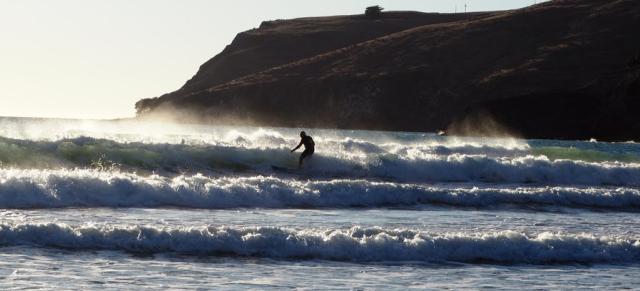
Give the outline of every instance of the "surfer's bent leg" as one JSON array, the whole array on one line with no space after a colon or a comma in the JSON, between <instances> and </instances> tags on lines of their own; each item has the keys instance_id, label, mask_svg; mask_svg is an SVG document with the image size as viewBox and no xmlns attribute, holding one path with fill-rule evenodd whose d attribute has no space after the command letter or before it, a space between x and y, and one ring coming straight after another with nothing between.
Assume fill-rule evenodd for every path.
<instances>
[{"instance_id":1,"label":"surfer's bent leg","mask_svg":"<svg viewBox=\"0 0 640 291\"><path fill-rule=\"evenodd\" d=\"M314 152L313 150L305 149L300 156L299 161L299 167L301 167L303 163L303 160L307 157L309 157L314 154L312 153Z\"/></svg>"}]
</instances>

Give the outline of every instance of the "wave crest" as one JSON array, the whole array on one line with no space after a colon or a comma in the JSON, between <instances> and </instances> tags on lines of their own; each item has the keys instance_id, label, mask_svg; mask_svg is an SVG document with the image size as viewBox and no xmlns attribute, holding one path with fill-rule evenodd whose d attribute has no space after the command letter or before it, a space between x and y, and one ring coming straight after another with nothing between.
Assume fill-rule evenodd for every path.
<instances>
[{"instance_id":1,"label":"wave crest","mask_svg":"<svg viewBox=\"0 0 640 291\"><path fill-rule=\"evenodd\" d=\"M208 177L201 175L183 175L170 178L157 175L143 176L128 173L87 170L0 170L0 208L109 207L175 207L219 209L245 207L274 208L315 208L330 207L339 208L362 207L412 206L428 204L440 204L467 207L498 208L506 204L527 207L538 205L597 208L616 210L640 209L640 190L632 188L554 187L509 187L437 185L384 182L344 179L306 181L272 176L232 177Z\"/></svg>"},{"instance_id":2,"label":"wave crest","mask_svg":"<svg viewBox=\"0 0 640 291\"><path fill-rule=\"evenodd\" d=\"M408 230L389 230L378 228L362 228L356 227L346 230L296 230L273 227L243 228L218 227L172 228L157 228L149 226L70 226L62 224L25 224L11 225L1 224L0 229L0 244L7 246L31 245L72 250L113 250L137 253L158 253L173 252L198 255L226 255L260 257L280 259L315 259L364 262L387 261L399 262L410 261L436 262L443 261L466 262L490 262L515 264L583 263L602 263L627 262L636 263L640 261L640 242L636 239L621 237L602 237L586 234L573 235L548 232L532 235L509 231L486 233L433 233Z\"/></svg>"},{"instance_id":3,"label":"wave crest","mask_svg":"<svg viewBox=\"0 0 640 291\"><path fill-rule=\"evenodd\" d=\"M298 172L298 176L310 178L360 178L406 182L486 182L638 186L640 182L640 164L615 162L592 163L568 160L550 160L546 157L529 155L516 157L458 154L440 155L425 153L417 148L402 154L394 154L392 150L381 153L370 144L346 140L343 145L352 148L349 152L318 152L308 163L308 168ZM90 137L52 142L39 142L2 139L0 143L0 162L18 168L59 168L94 167L111 169L120 167L124 170L166 173L190 173L241 172L268 175L274 175L271 164L295 167L297 158L284 148L251 148L236 146L164 144L120 143L108 140L97 140Z\"/></svg>"}]
</instances>

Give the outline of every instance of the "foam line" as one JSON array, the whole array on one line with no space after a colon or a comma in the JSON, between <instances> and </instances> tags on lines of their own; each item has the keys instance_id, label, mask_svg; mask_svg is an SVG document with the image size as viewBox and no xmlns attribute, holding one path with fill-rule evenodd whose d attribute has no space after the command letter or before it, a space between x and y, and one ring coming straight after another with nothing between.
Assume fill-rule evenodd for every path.
<instances>
[{"instance_id":1,"label":"foam line","mask_svg":"<svg viewBox=\"0 0 640 291\"><path fill-rule=\"evenodd\" d=\"M113 207L174 207L218 209L247 207L270 208L321 208L325 207L340 208L363 207L412 206L427 204L441 204L466 207L495 208L516 206L527 207L538 205L597 208L616 210L640 209L640 192L637 188L544 186L540 187L482 185L468 186L452 184L441 184L437 185L371 181L362 179L301 180L272 176L237 177L233 176L209 177L202 175L183 175L170 178L157 175L143 176L129 173L88 170L0 170L0 208Z\"/></svg>"},{"instance_id":2,"label":"foam line","mask_svg":"<svg viewBox=\"0 0 640 291\"><path fill-rule=\"evenodd\" d=\"M485 262L516 264L599 263L640 263L640 243L636 238L597 236L586 234L560 234L547 232L531 235L510 231L487 233L433 233L408 230L396 230L356 227L345 230L319 230L311 229L297 230L274 227L244 228L217 227L173 228L158 228L150 226L72 226L61 224L22 224L14 225L0 224L0 244L6 246L34 246L52 248L63 248L67 250L112 250L136 253L158 253L175 252L185 254L218 256L222 255L260 257L279 259L313 259L366 262L387 261L397 262L414 261L432 262L449 261L470 263Z\"/></svg>"}]
</instances>

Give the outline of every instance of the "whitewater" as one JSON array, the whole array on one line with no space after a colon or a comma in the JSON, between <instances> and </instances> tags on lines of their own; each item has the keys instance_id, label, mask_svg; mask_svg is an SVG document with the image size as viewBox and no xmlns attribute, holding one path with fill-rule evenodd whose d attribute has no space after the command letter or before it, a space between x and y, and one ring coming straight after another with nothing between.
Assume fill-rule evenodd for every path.
<instances>
[{"instance_id":1,"label":"whitewater","mask_svg":"<svg viewBox=\"0 0 640 291\"><path fill-rule=\"evenodd\" d=\"M532 288L555 289L578 288L636 288L640 261L640 145L633 142L609 143L590 141L530 140L515 138L447 137L429 133L388 132L320 129L305 129L316 141L316 153L300 171L275 171L272 166L295 169L299 153L288 152L299 142L299 129L166 124L157 122L0 118L0 288L145 289L170 288L274 289L293 288L326 289Z\"/></svg>"}]
</instances>

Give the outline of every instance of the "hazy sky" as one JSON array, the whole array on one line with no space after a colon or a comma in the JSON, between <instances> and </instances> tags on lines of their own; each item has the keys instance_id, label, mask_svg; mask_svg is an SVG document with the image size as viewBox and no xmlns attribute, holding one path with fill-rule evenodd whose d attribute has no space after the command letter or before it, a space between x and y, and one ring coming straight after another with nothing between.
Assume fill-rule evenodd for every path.
<instances>
[{"instance_id":1,"label":"hazy sky","mask_svg":"<svg viewBox=\"0 0 640 291\"><path fill-rule=\"evenodd\" d=\"M433 12L453 12L456 6L460 12L467 3L469 11L508 9L534 4L533 0L332 0L313 1L291 0L258 1L152 0L0 0L0 116L19 116L93 118L129 117L134 115L134 103L141 98L154 97L177 89L196 72L199 65L215 55L231 42L236 33L256 27L264 20L282 19L298 17L362 13L366 6L379 4L387 10L413 10Z\"/></svg>"}]
</instances>

